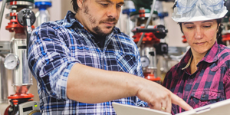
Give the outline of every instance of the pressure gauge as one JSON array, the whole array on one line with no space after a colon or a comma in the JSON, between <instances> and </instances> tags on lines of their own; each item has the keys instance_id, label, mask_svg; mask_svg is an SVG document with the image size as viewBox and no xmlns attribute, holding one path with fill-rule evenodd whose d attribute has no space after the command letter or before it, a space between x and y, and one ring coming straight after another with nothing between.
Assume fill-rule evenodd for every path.
<instances>
[{"instance_id":1,"label":"pressure gauge","mask_svg":"<svg viewBox=\"0 0 230 115\"><path fill-rule=\"evenodd\" d=\"M141 60L142 67L148 67L150 63L150 61L148 57L147 56L143 56L142 55Z\"/></svg>"},{"instance_id":2,"label":"pressure gauge","mask_svg":"<svg viewBox=\"0 0 230 115\"><path fill-rule=\"evenodd\" d=\"M12 70L16 68L19 64L19 61L18 56L15 55L11 53L9 54L5 57L5 59L4 64L5 68Z\"/></svg>"}]
</instances>

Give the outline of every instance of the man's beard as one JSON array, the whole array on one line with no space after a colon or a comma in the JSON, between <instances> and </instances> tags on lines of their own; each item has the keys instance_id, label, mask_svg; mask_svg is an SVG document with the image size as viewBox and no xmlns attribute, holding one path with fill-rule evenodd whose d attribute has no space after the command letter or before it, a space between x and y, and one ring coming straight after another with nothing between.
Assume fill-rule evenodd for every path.
<instances>
[{"instance_id":1,"label":"man's beard","mask_svg":"<svg viewBox=\"0 0 230 115\"><path fill-rule=\"evenodd\" d=\"M110 34L111 33L113 29L110 29L112 30L108 33L103 32L99 26L95 26L97 27L93 27L93 32L94 30L95 34L102 36L106 36ZM110 26L108 29L111 28ZM113 26L113 28L114 28L114 27Z\"/></svg>"},{"instance_id":2,"label":"man's beard","mask_svg":"<svg viewBox=\"0 0 230 115\"><path fill-rule=\"evenodd\" d=\"M102 29L98 26L92 28L95 33L96 34L102 36L106 36L110 34L114 28L115 27L111 28L113 27L107 27L107 29L112 28L110 32L106 33L102 31ZM96 24L96 20L93 18L91 14L89 14L89 10L88 6L85 6L84 4L84 13L88 15L89 16L89 20L92 24ZM99 24L104 23L112 23L116 24L117 23L117 19L115 18L109 18L105 20L99 22Z\"/></svg>"}]
</instances>

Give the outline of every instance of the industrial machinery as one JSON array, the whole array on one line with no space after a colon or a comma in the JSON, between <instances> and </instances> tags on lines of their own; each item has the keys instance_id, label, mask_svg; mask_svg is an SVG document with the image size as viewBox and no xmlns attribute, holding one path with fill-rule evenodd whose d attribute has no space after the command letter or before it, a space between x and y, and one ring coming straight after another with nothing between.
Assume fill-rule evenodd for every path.
<instances>
[{"instance_id":1,"label":"industrial machinery","mask_svg":"<svg viewBox=\"0 0 230 115\"><path fill-rule=\"evenodd\" d=\"M4 114L2 113L6 110L3 109L7 108L8 104L8 86L7 79L8 79L6 75L7 75L7 71L5 67L4 66L4 59L5 55L9 53L10 51L10 44L9 44L10 42L1 41L0 44L0 114Z\"/></svg>"},{"instance_id":2,"label":"industrial machinery","mask_svg":"<svg viewBox=\"0 0 230 115\"><path fill-rule=\"evenodd\" d=\"M132 31L132 35L130 32L128 35L133 38L139 49L143 71L145 78L149 80L157 82L161 82L161 77L158 77L158 71L161 67L156 66L161 62L157 58L157 56L167 54L168 50L168 46L164 39L165 39L166 36L168 31L165 27L164 24L164 18L168 16L168 13L163 11L162 1L167 1L165 2L172 1L172 0L132 0L134 4L136 10L134 10L132 6L128 5L125 4L132 1L126 0L124 7L125 5L125 7L123 11L123 14L127 14L127 20L131 20L132 22L133 23L128 23L127 30ZM154 21L157 20L158 18L160 23L155 24Z\"/></svg>"},{"instance_id":3,"label":"industrial machinery","mask_svg":"<svg viewBox=\"0 0 230 115\"><path fill-rule=\"evenodd\" d=\"M165 38L167 32L168 32L163 25L159 25L154 27L145 29L146 28L137 28L132 31L136 34L132 37L134 37L134 40L137 44L141 39L141 37L145 31L145 34L142 40L142 42L139 49L140 50L141 60L142 65L145 78L152 81L161 82L161 78L159 77L157 77L157 59L156 55L162 53L167 53L168 48L167 44L166 46L162 45L160 49L154 47L154 45L159 44L160 44L160 39L164 39L164 36Z\"/></svg>"},{"instance_id":4,"label":"industrial machinery","mask_svg":"<svg viewBox=\"0 0 230 115\"><path fill-rule=\"evenodd\" d=\"M125 0L124 2L124 6L122 12L122 13L127 15L126 22L126 28L125 33L130 36L133 36L133 32L132 34L131 29L133 29L135 24L134 23L134 22L130 20L130 15L131 13L136 11L134 4L132 1L133 0Z\"/></svg>"},{"instance_id":5,"label":"industrial machinery","mask_svg":"<svg viewBox=\"0 0 230 115\"><path fill-rule=\"evenodd\" d=\"M0 48L0 54L4 57L4 67L10 70L12 70L12 77L13 81L12 84L14 88L15 92L15 94L8 96L8 99L10 99L10 105L5 111L4 115L28 115L26 114L33 115L38 115L40 114L39 109L39 102L35 102L32 98L35 96L33 94L29 94L28 91L30 87L33 83L32 80L32 76L29 69L28 64L27 57L28 47L27 49L29 39L31 34L34 27L33 25L35 21L36 20L35 15L31 9L32 9L34 4L34 0L3 0L1 13L0 18L2 20L5 4L6 4L6 8L10 9L10 13L6 15L6 19L9 19L10 21L6 27L6 30L13 33L13 37L10 42L0 42ZM4 53L3 55L4 50L1 50L2 49L6 48L4 47L8 48L8 49L4 51L8 51L10 52L6 54L6 57ZM0 62L1 66L3 65ZM1 25L1 20L0 23Z\"/></svg>"},{"instance_id":6,"label":"industrial machinery","mask_svg":"<svg viewBox=\"0 0 230 115\"><path fill-rule=\"evenodd\" d=\"M0 42L0 55L1 53L0 58L0 104L6 104L8 101L8 97L7 99L8 93L8 86L7 88L8 84L7 83L6 70L4 66L4 57L5 57L4 55L9 53L9 42Z\"/></svg>"},{"instance_id":7,"label":"industrial machinery","mask_svg":"<svg viewBox=\"0 0 230 115\"><path fill-rule=\"evenodd\" d=\"M52 6L52 4L51 0L35 0L35 8L38 8L39 10L36 14L36 21L37 19L36 23L36 27L37 27L43 23L46 22L50 21L50 17L48 12L47 9Z\"/></svg>"}]
</instances>

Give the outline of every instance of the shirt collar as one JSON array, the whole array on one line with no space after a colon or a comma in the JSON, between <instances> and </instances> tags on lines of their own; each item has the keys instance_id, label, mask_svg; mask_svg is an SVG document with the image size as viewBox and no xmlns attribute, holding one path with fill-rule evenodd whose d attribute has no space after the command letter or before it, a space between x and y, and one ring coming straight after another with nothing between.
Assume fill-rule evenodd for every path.
<instances>
[{"instance_id":1,"label":"shirt collar","mask_svg":"<svg viewBox=\"0 0 230 115\"><path fill-rule=\"evenodd\" d=\"M216 62L219 58L219 54L218 56L220 48L218 44L216 43L218 42L215 42L211 49L207 52L205 56L201 61L204 61L210 63Z\"/></svg>"},{"instance_id":2,"label":"shirt collar","mask_svg":"<svg viewBox=\"0 0 230 115\"><path fill-rule=\"evenodd\" d=\"M75 13L71 12L73 11L68 11L63 21L64 22L63 25L64 27L69 28L76 24L78 27L83 28L85 27L75 18Z\"/></svg>"},{"instance_id":3,"label":"shirt collar","mask_svg":"<svg viewBox=\"0 0 230 115\"><path fill-rule=\"evenodd\" d=\"M211 48L206 54L204 57L198 64L203 61L206 62L211 63L215 62L219 59L218 55L220 46L219 48L219 46L216 41L213 46ZM183 70L190 66L191 58L192 60L192 55L191 48L190 48L185 55L181 60L179 63L179 65L182 69Z\"/></svg>"}]
</instances>

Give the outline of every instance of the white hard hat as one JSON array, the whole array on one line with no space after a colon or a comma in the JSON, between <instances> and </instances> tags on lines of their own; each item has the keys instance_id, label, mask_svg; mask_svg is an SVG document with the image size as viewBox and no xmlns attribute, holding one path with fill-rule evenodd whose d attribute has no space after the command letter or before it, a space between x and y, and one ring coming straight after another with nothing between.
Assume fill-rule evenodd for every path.
<instances>
[{"instance_id":1,"label":"white hard hat","mask_svg":"<svg viewBox=\"0 0 230 115\"><path fill-rule=\"evenodd\" d=\"M224 0L176 0L175 5L177 6L174 8L174 12L172 15L172 19L177 22L188 22L201 21L217 19L222 18L225 16L228 11L226 7L224 5Z\"/></svg>"}]
</instances>

